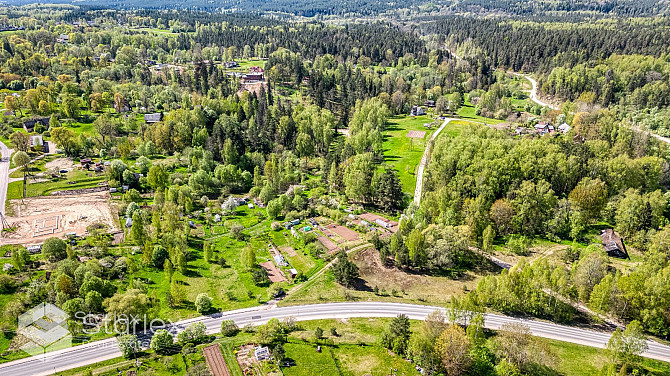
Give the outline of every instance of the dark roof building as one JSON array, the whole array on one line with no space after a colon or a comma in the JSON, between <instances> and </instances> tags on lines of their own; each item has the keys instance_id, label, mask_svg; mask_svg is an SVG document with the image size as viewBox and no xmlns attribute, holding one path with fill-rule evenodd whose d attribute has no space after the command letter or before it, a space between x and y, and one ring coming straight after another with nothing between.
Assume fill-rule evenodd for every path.
<instances>
[{"instance_id":1,"label":"dark roof building","mask_svg":"<svg viewBox=\"0 0 670 376\"><path fill-rule=\"evenodd\" d=\"M40 123L46 127L48 127L50 118L48 117L45 117L41 118L36 118L24 121L23 124L24 129L28 132L33 132L35 127L37 123Z\"/></svg>"},{"instance_id":2,"label":"dark roof building","mask_svg":"<svg viewBox=\"0 0 670 376\"><path fill-rule=\"evenodd\" d=\"M612 229L606 229L601 231L601 240L604 247L608 255L608 256L620 258L625 259L630 259L623 241L619 235Z\"/></svg>"}]
</instances>

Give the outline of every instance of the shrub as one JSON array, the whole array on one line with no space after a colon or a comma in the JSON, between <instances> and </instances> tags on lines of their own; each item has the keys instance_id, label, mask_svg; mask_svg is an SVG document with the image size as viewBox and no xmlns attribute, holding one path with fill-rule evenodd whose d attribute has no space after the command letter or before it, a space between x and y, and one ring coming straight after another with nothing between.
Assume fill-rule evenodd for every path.
<instances>
[{"instance_id":1,"label":"shrub","mask_svg":"<svg viewBox=\"0 0 670 376\"><path fill-rule=\"evenodd\" d=\"M211 298L204 293L200 293L196 298L195 302L195 306L197 311L202 314L206 313L210 311L212 307L212 298Z\"/></svg>"},{"instance_id":2,"label":"shrub","mask_svg":"<svg viewBox=\"0 0 670 376\"><path fill-rule=\"evenodd\" d=\"M239 332L239 328L233 320L224 320L221 324L221 335L228 337L230 337L234 336Z\"/></svg>"}]
</instances>

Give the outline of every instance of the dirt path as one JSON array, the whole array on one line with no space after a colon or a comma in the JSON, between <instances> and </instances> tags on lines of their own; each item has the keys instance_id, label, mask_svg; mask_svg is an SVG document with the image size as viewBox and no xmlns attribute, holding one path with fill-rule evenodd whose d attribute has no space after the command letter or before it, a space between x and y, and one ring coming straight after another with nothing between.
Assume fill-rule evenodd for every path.
<instances>
[{"instance_id":1,"label":"dirt path","mask_svg":"<svg viewBox=\"0 0 670 376\"><path fill-rule=\"evenodd\" d=\"M417 179L415 192L414 197L414 203L419 207L422 196L423 184L423 178L425 167L429 159L432 148L433 143L436 138L447 125L452 121L458 120L454 118L447 118L439 128L433 133L426 146L424 153L420 162L417 174Z\"/></svg>"},{"instance_id":2,"label":"dirt path","mask_svg":"<svg viewBox=\"0 0 670 376\"><path fill-rule=\"evenodd\" d=\"M298 285L293 287L293 288L286 292L286 296L293 294L307 286L311 284L316 278L325 273L328 269L332 267L336 260L336 258L330 262L313 275L306 281ZM360 245L351 249L347 251L347 254L351 254L372 246L371 244L367 243ZM273 301L268 302L269 305L276 305L277 301L273 299Z\"/></svg>"},{"instance_id":3,"label":"dirt path","mask_svg":"<svg viewBox=\"0 0 670 376\"><path fill-rule=\"evenodd\" d=\"M0 142L0 150L1 154L0 163L0 214L4 215L5 211L5 207L7 196L7 192L9 181L9 174L10 158L13 150L8 148L3 142Z\"/></svg>"}]
</instances>

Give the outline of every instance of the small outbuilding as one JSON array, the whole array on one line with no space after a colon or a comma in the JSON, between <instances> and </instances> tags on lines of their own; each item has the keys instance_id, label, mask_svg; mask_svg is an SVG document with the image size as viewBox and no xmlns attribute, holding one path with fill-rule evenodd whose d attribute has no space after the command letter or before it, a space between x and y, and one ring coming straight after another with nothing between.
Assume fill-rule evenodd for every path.
<instances>
[{"instance_id":1,"label":"small outbuilding","mask_svg":"<svg viewBox=\"0 0 670 376\"><path fill-rule=\"evenodd\" d=\"M604 247L608 255L608 256L625 259L630 259L628 254L624 243L620 236L612 229L606 229L601 231L601 240Z\"/></svg>"}]
</instances>

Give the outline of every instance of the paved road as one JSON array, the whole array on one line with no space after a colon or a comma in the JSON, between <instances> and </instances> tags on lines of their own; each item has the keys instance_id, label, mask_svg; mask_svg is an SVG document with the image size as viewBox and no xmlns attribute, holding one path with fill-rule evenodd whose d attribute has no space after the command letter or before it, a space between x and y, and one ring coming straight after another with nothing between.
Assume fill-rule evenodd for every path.
<instances>
[{"instance_id":1,"label":"paved road","mask_svg":"<svg viewBox=\"0 0 670 376\"><path fill-rule=\"evenodd\" d=\"M433 133L426 146L424 153L420 162L417 174L417 179L414 197L414 202L418 207L422 198L423 180L424 171L431 151L433 142L436 138L446 126L450 122L457 119L451 118L447 118L439 128Z\"/></svg>"},{"instance_id":2,"label":"paved road","mask_svg":"<svg viewBox=\"0 0 670 376\"><path fill-rule=\"evenodd\" d=\"M5 206L7 194L7 190L9 182L9 170L11 153L12 151L2 142L0 142L0 151L2 155L0 162L0 214L4 215L5 211Z\"/></svg>"},{"instance_id":3,"label":"paved road","mask_svg":"<svg viewBox=\"0 0 670 376\"><path fill-rule=\"evenodd\" d=\"M268 310L258 307L233 311L181 321L175 324L174 329L178 332L193 322L203 322L210 334L219 332L221 321L231 319L241 327L250 324L256 325L265 323L272 318L282 319L292 317L299 321L323 319L340 319L360 317L393 317L399 314L405 314L411 319L422 320L433 311L442 308L430 306L396 303L368 302L353 302L351 303L332 303L273 308ZM115 339L111 338L46 354L6 363L0 365L0 375L20 376L25 375L46 375L92 364L121 356ZM592 347L605 348L611 334L533 320L526 320L488 313L485 318L486 328L499 329L503 324L519 322L527 325L535 336L574 343ZM651 358L670 362L670 347L649 340L649 350L642 355Z\"/></svg>"}]
</instances>

